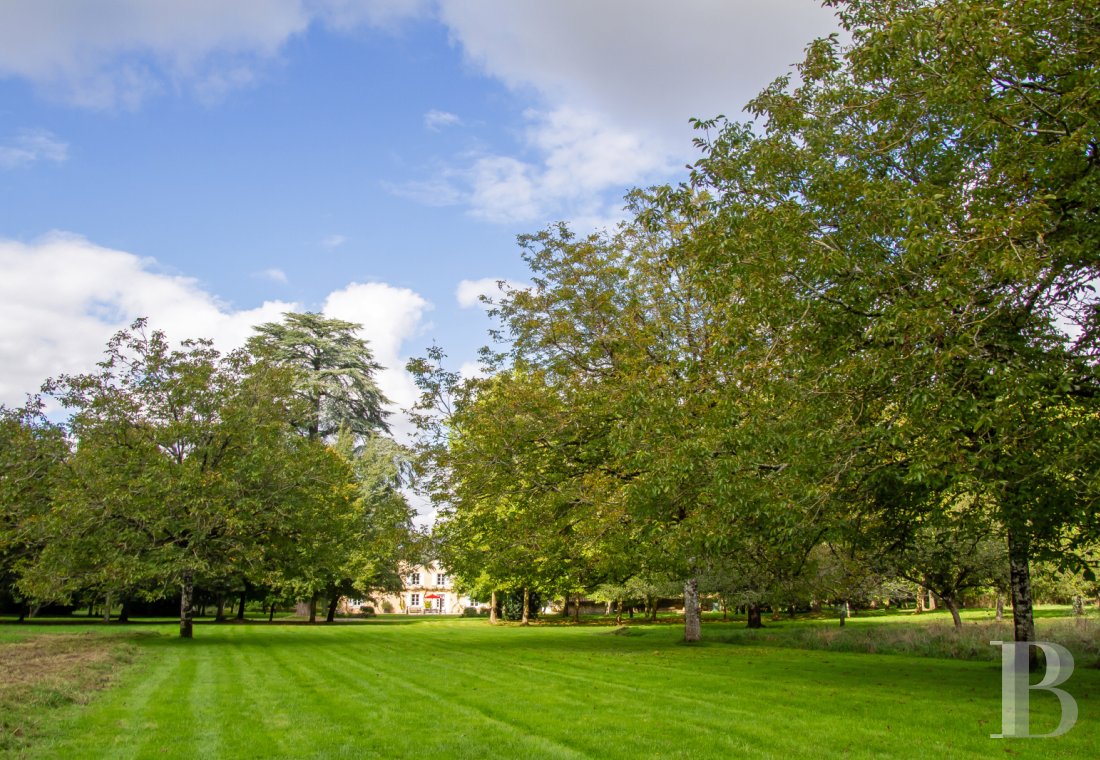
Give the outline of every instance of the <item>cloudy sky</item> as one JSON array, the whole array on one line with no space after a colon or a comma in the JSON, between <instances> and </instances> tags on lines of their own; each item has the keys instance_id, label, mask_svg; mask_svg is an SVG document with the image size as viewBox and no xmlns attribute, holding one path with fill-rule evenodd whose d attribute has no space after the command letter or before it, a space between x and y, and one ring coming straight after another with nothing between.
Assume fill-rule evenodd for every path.
<instances>
[{"instance_id":1,"label":"cloudy sky","mask_svg":"<svg viewBox=\"0 0 1100 760\"><path fill-rule=\"evenodd\" d=\"M385 371L382 387L399 407L412 403L415 388L400 367L434 341L445 347L457 366L472 363L489 323L476 298L498 279L525 280L514 236L566 219L582 230L615 223L625 189L680 179L693 154L688 118L737 114L752 95L798 60L807 41L834 30L834 18L814 0L90 0L6 0L0 4L0 403L18 404L48 376L91 368L111 333L141 315L174 338L213 337L223 349L241 344L253 325L289 310L316 310L361 323Z\"/></svg>"}]
</instances>

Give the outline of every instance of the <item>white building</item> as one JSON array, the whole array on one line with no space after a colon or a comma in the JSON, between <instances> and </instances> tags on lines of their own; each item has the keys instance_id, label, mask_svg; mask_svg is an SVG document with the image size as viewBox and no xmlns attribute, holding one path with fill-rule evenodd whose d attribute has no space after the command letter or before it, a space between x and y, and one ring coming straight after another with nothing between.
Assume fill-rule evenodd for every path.
<instances>
[{"instance_id":1,"label":"white building","mask_svg":"<svg viewBox=\"0 0 1100 760\"><path fill-rule=\"evenodd\" d=\"M452 582L445 570L436 563L431 564L406 568L402 574L403 590L397 594L380 595L375 606L376 612L381 613L389 612L401 614L439 614L460 615L466 607L479 606L468 597L454 592Z\"/></svg>"}]
</instances>

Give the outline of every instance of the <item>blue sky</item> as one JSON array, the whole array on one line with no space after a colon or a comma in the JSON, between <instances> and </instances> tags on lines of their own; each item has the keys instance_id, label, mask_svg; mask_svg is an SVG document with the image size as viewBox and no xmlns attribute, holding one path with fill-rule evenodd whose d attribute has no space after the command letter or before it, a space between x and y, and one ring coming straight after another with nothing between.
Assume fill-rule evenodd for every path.
<instances>
[{"instance_id":1,"label":"blue sky","mask_svg":"<svg viewBox=\"0 0 1100 760\"><path fill-rule=\"evenodd\" d=\"M563 219L583 231L616 222L623 193L630 187L677 180L693 154L688 118L738 113L749 97L799 59L805 43L834 29L833 17L813 0L557 0L550 2L491 0L11 0L0 5L0 403L19 403L49 375L90 369L110 333L141 315L174 338L212 337L225 349L240 344L253 325L289 310L318 310L360 323L386 370L381 383L398 408L412 402L413 387L401 366L435 341L460 365L471 366L489 323L474 299L496 279L525 280L515 236Z\"/></svg>"}]
</instances>

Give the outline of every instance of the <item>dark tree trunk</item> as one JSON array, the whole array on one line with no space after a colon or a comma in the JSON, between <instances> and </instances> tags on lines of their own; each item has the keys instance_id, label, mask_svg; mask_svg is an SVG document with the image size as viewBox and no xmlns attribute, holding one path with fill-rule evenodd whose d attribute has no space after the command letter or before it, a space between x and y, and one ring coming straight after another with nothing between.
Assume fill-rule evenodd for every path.
<instances>
[{"instance_id":1,"label":"dark tree trunk","mask_svg":"<svg viewBox=\"0 0 1100 760\"><path fill-rule=\"evenodd\" d=\"M722 608L723 618L723 622L728 622L729 616L728 604L723 601Z\"/></svg>"},{"instance_id":2,"label":"dark tree trunk","mask_svg":"<svg viewBox=\"0 0 1100 760\"><path fill-rule=\"evenodd\" d=\"M523 593L523 603L521 625L525 626L529 625L529 588L524 586Z\"/></svg>"},{"instance_id":3,"label":"dark tree trunk","mask_svg":"<svg viewBox=\"0 0 1100 760\"><path fill-rule=\"evenodd\" d=\"M333 623L334 621L340 598L341 597L334 593L329 601L327 610L326 619L326 623Z\"/></svg>"},{"instance_id":4,"label":"dark tree trunk","mask_svg":"<svg viewBox=\"0 0 1100 760\"><path fill-rule=\"evenodd\" d=\"M1009 555L1011 596L1013 611L1014 639L1017 642L1035 642L1035 636L1030 579L1030 548L1026 539L1016 535L1014 531L1008 530L1008 551ZM1035 671L1038 667L1037 650L1033 647L1029 647L1029 667Z\"/></svg>"},{"instance_id":5,"label":"dark tree trunk","mask_svg":"<svg viewBox=\"0 0 1100 760\"><path fill-rule=\"evenodd\" d=\"M117 619L119 623L129 623L129 611L130 601L127 597L123 597L121 603L119 615Z\"/></svg>"},{"instance_id":6,"label":"dark tree trunk","mask_svg":"<svg viewBox=\"0 0 1100 760\"><path fill-rule=\"evenodd\" d=\"M311 596L309 607L309 623L316 623L317 609L318 595L316 593Z\"/></svg>"},{"instance_id":7,"label":"dark tree trunk","mask_svg":"<svg viewBox=\"0 0 1100 760\"><path fill-rule=\"evenodd\" d=\"M622 621L623 603L621 599L617 600L616 609L616 625L621 625Z\"/></svg>"},{"instance_id":8,"label":"dark tree trunk","mask_svg":"<svg viewBox=\"0 0 1100 760\"><path fill-rule=\"evenodd\" d=\"M226 596L223 594L218 597L215 621L216 622L220 623L225 621L225 616Z\"/></svg>"},{"instance_id":9,"label":"dark tree trunk","mask_svg":"<svg viewBox=\"0 0 1100 760\"><path fill-rule=\"evenodd\" d=\"M570 594L565 594L563 602L563 607L560 615L562 619L568 619L570 615Z\"/></svg>"},{"instance_id":10,"label":"dark tree trunk","mask_svg":"<svg viewBox=\"0 0 1100 760\"><path fill-rule=\"evenodd\" d=\"M270 608L268 622L272 622L276 609L276 603L272 601Z\"/></svg>"},{"instance_id":11,"label":"dark tree trunk","mask_svg":"<svg viewBox=\"0 0 1100 760\"><path fill-rule=\"evenodd\" d=\"M498 623L497 600L497 593L494 589L491 593L490 624L494 625Z\"/></svg>"},{"instance_id":12,"label":"dark tree trunk","mask_svg":"<svg viewBox=\"0 0 1100 760\"><path fill-rule=\"evenodd\" d=\"M193 577L191 570L184 570L182 573L180 613L180 637L189 639L193 637L192 623L192 611Z\"/></svg>"},{"instance_id":13,"label":"dark tree trunk","mask_svg":"<svg viewBox=\"0 0 1100 760\"><path fill-rule=\"evenodd\" d=\"M688 642L701 641L701 618L698 593L698 579L693 577L684 582L684 640Z\"/></svg>"},{"instance_id":14,"label":"dark tree trunk","mask_svg":"<svg viewBox=\"0 0 1100 760\"><path fill-rule=\"evenodd\" d=\"M962 631L963 625L959 611L958 601L952 597L947 597L941 596L941 599L951 614L956 631Z\"/></svg>"},{"instance_id":15,"label":"dark tree trunk","mask_svg":"<svg viewBox=\"0 0 1100 760\"><path fill-rule=\"evenodd\" d=\"M751 629L758 629L763 627L761 615L761 609L758 602L754 602L748 605L747 622L747 627Z\"/></svg>"},{"instance_id":16,"label":"dark tree trunk","mask_svg":"<svg viewBox=\"0 0 1100 760\"><path fill-rule=\"evenodd\" d=\"M239 602L236 616L236 620L244 622L245 618L245 610L247 591L242 591L239 598Z\"/></svg>"},{"instance_id":17,"label":"dark tree trunk","mask_svg":"<svg viewBox=\"0 0 1100 760\"><path fill-rule=\"evenodd\" d=\"M849 603L846 599L840 607L839 613L840 623L840 627L845 627L847 618L850 616L850 608Z\"/></svg>"},{"instance_id":18,"label":"dark tree trunk","mask_svg":"<svg viewBox=\"0 0 1100 760\"><path fill-rule=\"evenodd\" d=\"M579 623L580 608L581 602L581 596L578 592L574 599L573 620L574 623Z\"/></svg>"}]
</instances>

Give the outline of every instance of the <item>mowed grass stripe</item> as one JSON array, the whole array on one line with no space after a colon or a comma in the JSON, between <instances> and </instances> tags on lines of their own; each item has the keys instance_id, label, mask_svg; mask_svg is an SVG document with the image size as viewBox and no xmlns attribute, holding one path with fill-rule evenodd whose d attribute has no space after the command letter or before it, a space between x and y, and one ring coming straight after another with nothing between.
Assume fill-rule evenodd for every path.
<instances>
[{"instance_id":1,"label":"mowed grass stripe","mask_svg":"<svg viewBox=\"0 0 1100 760\"><path fill-rule=\"evenodd\" d=\"M387 657L378 658L378 650L355 649L327 642L324 667L315 669L344 684L342 696L345 702L368 684L376 685L378 695L393 699L395 688L407 694L394 711L399 726L403 722L471 726L466 735L425 737L418 742L422 750L436 752L466 751L469 745L475 745L487 739L486 732L498 733L490 740L495 748L517 753L521 756L575 758L585 756L545 735L533 734L460 699L454 699L437 688L440 683L421 671L423 660L409 662L407 658L393 658L403 661L403 667L393 667Z\"/></svg>"},{"instance_id":2,"label":"mowed grass stripe","mask_svg":"<svg viewBox=\"0 0 1100 760\"><path fill-rule=\"evenodd\" d=\"M861 662L859 655L838 655L831 662L818 653L806 653L809 667L802 667L801 690L774 693L775 673L767 665L767 652L753 650L751 660L739 659L737 651L725 646L708 649L677 647L660 652L665 662L656 666L646 662L647 667L675 675L681 680L688 675L690 693L676 692L648 677L641 685L631 669L602 673L598 684L593 684L591 671L571 660L549 659L540 651L525 662L510 660L507 668L574 683L562 693L583 694L590 714L586 722L597 721L603 707L621 702L615 698L600 699L607 692L617 690L634 702L640 720L660 720L669 731L693 729L701 734L711 733L708 746L736 741L737 746L776 749L770 730L760 725L758 700L743 701L734 697L716 702L712 695L733 689L741 697L747 691L766 694L774 712L782 715L794 736L806 735L817 721L805 719L828 704L839 706L848 717L881 710L883 694L873 688L866 697L855 696L864 683L853 674L843 675L837 671ZM657 642L640 642L630 637L607 637L605 641L581 639L576 644L598 645L624 659L631 654L650 654L649 650L638 653L624 647L639 647ZM881 751L889 751L896 741L878 731L863 728L863 743L881 744ZM451 658L481 663L477 670L463 669L467 682L484 671L484 652L475 655L452 653ZM887 669L899 666L907 681L921 672L909 673L911 663L894 663L878 662ZM425 639L423 650L441 657L447 654L439 644ZM915 741L928 734L923 728L908 732L891 725L890 732L910 733ZM651 697L660 704L660 709L647 711L637 700ZM968 678L974 675L975 665L956 663ZM600 631L572 629L570 633L600 636ZM668 702L678 702L685 709L669 713ZM746 672L746 665L763 662L754 674ZM494 633L506 637L515 632L499 628ZM780 651L774 655L785 663L790 655ZM999 681L990 687L990 693L999 694ZM909 699L913 689L904 689L901 696ZM1000 708L997 704L989 704L991 714ZM942 684L936 684L936 695L941 693ZM797 741L790 747L796 751L800 745ZM780 666L779 670L788 672L791 668ZM542 665L528 664L532 659Z\"/></svg>"},{"instance_id":3,"label":"mowed grass stripe","mask_svg":"<svg viewBox=\"0 0 1100 760\"><path fill-rule=\"evenodd\" d=\"M714 752L725 745L732 749L747 749L755 751L786 751L776 746L773 732L748 710L733 706L736 701L707 700L666 689L656 690L641 689L624 683L622 689L632 705L635 719L669 736L682 737L662 749L667 752L683 752L685 740L692 751ZM568 706L574 707L578 698L583 700L577 720L585 725L588 733L622 735L623 727L618 717L623 700L608 697L605 693L608 682L604 676L595 684L590 673L586 683L578 683L578 689L562 690L574 695ZM688 673L681 669L677 672L681 678L691 677L688 687L695 693L715 693L707 683L697 683L713 676L707 673ZM500 711L501 717L538 730L537 713ZM805 736L797 730L803 722L796 713L788 717L788 725L794 736ZM671 699L689 704L691 709L670 710L667 703ZM639 704L637 697L648 692L656 701L650 705ZM605 731L599 731L599 723L606 715L611 717ZM606 752L606 746L601 743L587 749L594 752ZM469 689L463 689L453 695L457 698L469 698ZM729 688L728 679L722 679L713 685ZM508 662L507 667L522 669L529 667ZM797 739L791 746L796 750L801 746ZM550 707L544 703L545 697L540 697L540 705ZM466 670L467 684L472 674ZM752 703L758 713L759 703Z\"/></svg>"},{"instance_id":4,"label":"mowed grass stripe","mask_svg":"<svg viewBox=\"0 0 1100 760\"><path fill-rule=\"evenodd\" d=\"M424 620L319 626L251 624L197 627L195 641L181 642L167 635L138 642L145 660L76 720L59 727L64 737L31 757L232 757L236 758L421 757L724 757L729 756L799 758L835 754L850 757L988 757L1008 750L1023 757L1088 757L1096 751L1099 672L1082 668L1071 683L1083 716L1077 729L1059 740L1005 743L986 738L999 728L999 670L996 664L715 643L680 646L678 629L654 626L634 635L612 636L597 627L490 627L483 621ZM1036 729L1056 723L1057 702L1036 704Z\"/></svg>"}]
</instances>

